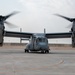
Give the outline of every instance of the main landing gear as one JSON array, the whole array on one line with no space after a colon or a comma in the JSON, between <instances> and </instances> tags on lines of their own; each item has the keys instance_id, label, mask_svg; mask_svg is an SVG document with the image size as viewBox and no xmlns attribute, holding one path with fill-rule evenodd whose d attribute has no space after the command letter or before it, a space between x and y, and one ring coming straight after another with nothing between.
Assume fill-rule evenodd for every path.
<instances>
[{"instance_id":1,"label":"main landing gear","mask_svg":"<svg viewBox=\"0 0 75 75\"><path fill-rule=\"evenodd\" d=\"M49 53L49 50L41 50L41 53ZM25 49L25 53L29 53L29 50L27 49Z\"/></svg>"},{"instance_id":2,"label":"main landing gear","mask_svg":"<svg viewBox=\"0 0 75 75\"><path fill-rule=\"evenodd\" d=\"M25 49L25 53L29 53L29 50Z\"/></svg>"},{"instance_id":3,"label":"main landing gear","mask_svg":"<svg viewBox=\"0 0 75 75\"><path fill-rule=\"evenodd\" d=\"M41 53L49 53L49 50L42 50Z\"/></svg>"}]
</instances>

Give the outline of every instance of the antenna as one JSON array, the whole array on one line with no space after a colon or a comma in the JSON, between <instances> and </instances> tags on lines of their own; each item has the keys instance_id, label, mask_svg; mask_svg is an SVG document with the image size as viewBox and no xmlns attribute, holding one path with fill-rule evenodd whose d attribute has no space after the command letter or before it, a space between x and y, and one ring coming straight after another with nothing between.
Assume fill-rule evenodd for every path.
<instances>
[{"instance_id":1,"label":"antenna","mask_svg":"<svg viewBox=\"0 0 75 75\"><path fill-rule=\"evenodd\" d=\"M20 28L20 32L22 32L22 28ZM20 39L20 43L22 43L21 37Z\"/></svg>"},{"instance_id":2,"label":"antenna","mask_svg":"<svg viewBox=\"0 0 75 75\"><path fill-rule=\"evenodd\" d=\"M44 27L44 35L46 33L46 29Z\"/></svg>"}]
</instances>

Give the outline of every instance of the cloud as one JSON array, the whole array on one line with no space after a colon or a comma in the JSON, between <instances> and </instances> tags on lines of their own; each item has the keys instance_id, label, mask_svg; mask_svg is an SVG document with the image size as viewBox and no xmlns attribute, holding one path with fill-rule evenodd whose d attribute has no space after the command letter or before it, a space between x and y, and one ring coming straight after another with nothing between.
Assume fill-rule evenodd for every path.
<instances>
[{"instance_id":1,"label":"cloud","mask_svg":"<svg viewBox=\"0 0 75 75\"><path fill-rule=\"evenodd\" d=\"M23 6L31 11L32 10L33 11L37 11L35 10L40 11L40 10L45 11L46 9L47 12L51 12L52 10L52 12L56 11L57 12L62 11L64 13L67 9L67 11L74 10L74 3L75 1L73 0L19 0L19 1Z\"/></svg>"},{"instance_id":2,"label":"cloud","mask_svg":"<svg viewBox=\"0 0 75 75\"><path fill-rule=\"evenodd\" d=\"M20 4L24 6L25 15L25 19L23 19L27 21L25 21L25 25L29 27L31 24L32 29L34 28L32 27L37 27L38 30L41 26L41 29L40 30L45 27L47 28L50 33L52 30L55 31L53 30L58 31L63 31L70 30L63 27L66 27L69 23L69 22L61 18L57 18L57 17L53 15L51 15L56 13L70 17L74 17L75 13L75 1L73 0L19 0L20 3L22 3ZM62 21L62 25L61 23ZM57 28L56 26L57 24ZM60 30L59 28L60 26Z\"/></svg>"}]
</instances>

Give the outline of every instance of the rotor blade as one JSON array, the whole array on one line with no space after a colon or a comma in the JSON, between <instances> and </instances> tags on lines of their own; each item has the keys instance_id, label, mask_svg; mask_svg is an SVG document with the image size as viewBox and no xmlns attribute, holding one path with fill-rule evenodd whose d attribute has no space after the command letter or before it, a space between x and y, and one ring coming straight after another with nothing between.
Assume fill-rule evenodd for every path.
<instances>
[{"instance_id":1,"label":"rotor blade","mask_svg":"<svg viewBox=\"0 0 75 75\"><path fill-rule=\"evenodd\" d=\"M17 11L13 12L3 17L5 17L5 20L14 15L20 12L15 12Z\"/></svg>"},{"instance_id":2,"label":"rotor blade","mask_svg":"<svg viewBox=\"0 0 75 75\"><path fill-rule=\"evenodd\" d=\"M63 18L71 22L74 21L72 20L74 19L70 18L57 14L53 14L55 15Z\"/></svg>"},{"instance_id":3,"label":"rotor blade","mask_svg":"<svg viewBox=\"0 0 75 75\"><path fill-rule=\"evenodd\" d=\"M14 28L19 27L9 22L5 21L4 23L5 23L9 26L7 27Z\"/></svg>"}]
</instances>

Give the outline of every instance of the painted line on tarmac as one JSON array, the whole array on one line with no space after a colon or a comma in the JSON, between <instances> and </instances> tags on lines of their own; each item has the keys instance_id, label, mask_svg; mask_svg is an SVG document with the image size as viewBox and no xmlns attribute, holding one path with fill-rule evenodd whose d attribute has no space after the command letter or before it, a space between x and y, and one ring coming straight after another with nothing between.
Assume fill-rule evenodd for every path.
<instances>
[{"instance_id":1,"label":"painted line on tarmac","mask_svg":"<svg viewBox=\"0 0 75 75\"><path fill-rule=\"evenodd\" d=\"M54 67L58 66L63 63L64 63L64 60L60 60L59 62L53 65L50 66Z\"/></svg>"},{"instance_id":2,"label":"painted line on tarmac","mask_svg":"<svg viewBox=\"0 0 75 75\"><path fill-rule=\"evenodd\" d=\"M58 63L46 66L44 66L37 68L30 68L27 70L35 70L46 69L50 67L57 67L61 64L64 63L64 60L60 60Z\"/></svg>"},{"instance_id":3,"label":"painted line on tarmac","mask_svg":"<svg viewBox=\"0 0 75 75\"><path fill-rule=\"evenodd\" d=\"M50 67L54 68L58 68L58 66L64 63L64 60L60 59L62 60L58 60L60 61L58 62L57 63L45 66L43 66L36 68L38 67L34 68L30 68L28 67L23 69L26 70L32 70L33 71L42 70L46 71L45 70L50 68ZM20 72L20 70L15 70L15 66L11 67L13 68L14 75L18 72ZM13 65L14 65L14 64L13 63Z\"/></svg>"}]
</instances>

